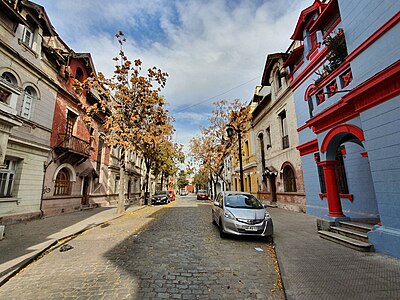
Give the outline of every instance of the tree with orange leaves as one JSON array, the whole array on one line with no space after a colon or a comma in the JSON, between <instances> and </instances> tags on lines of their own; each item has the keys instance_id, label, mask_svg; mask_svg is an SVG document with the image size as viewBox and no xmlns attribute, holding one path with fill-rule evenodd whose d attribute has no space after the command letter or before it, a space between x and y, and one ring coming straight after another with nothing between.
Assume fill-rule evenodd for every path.
<instances>
[{"instance_id":1,"label":"tree with orange leaves","mask_svg":"<svg viewBox=\"0 0 400 300\"><path fill-rule=\"evenodd\" d=\"M98 102L85 107L86 111L85 121L91 124L96 114L103 113L105 117L103 128L105 135L105 142L108 146L119 148L123 154L129 151L139 151L147 158L149 145L154 149L163 142L171 139L173 129L168 111L164 109L165 101L160 92L165 86L168 74L155 67L149 68L146 73L142 74L142 63L140 58L130 62L123 49L123 45L126 41L123 32L115 34L120 46L119 55L113 59L116 63L112 78L107 78L100 72L91 76L82 84L76 83L76 90L91 89L99 93ZM125 157L121 154L120 163L120 183L117 214L124 212L124 191Z\"/></svg>"},{"instance_id":2,"label":"tree with orange leaves","mask_svg":"<svg viewBox=\"0 0 400 300\"><path fill-rule=\"evenodd\" d=\"M233 136L232 139L228 139L226 135L226 129L228 125L231 125L243 132L249 130L251 117L250 111L250 107L240 102L241 100L237 99L232 102L221 100L214 103L215 108L212 112L212 115L209 119L211 125L206 128L202 128L200 136L192 139L190 143L191 154L193 159L201 163L203 175L206 169L209 174L210 181L214 188L214 195L216 191L215 185L219 179L224 180L221 174L223 169L223 160L226 155L231 152L238 156L237 136Z\"/></svg>"}]
</instances>

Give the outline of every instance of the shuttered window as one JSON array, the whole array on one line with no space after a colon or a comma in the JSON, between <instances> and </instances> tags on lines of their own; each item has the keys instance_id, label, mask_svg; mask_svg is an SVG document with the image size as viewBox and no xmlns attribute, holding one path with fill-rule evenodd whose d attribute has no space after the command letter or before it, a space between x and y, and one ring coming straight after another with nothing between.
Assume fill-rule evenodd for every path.
<instances>
[{"instance_id":1,"label":"shuttered window","mask_svg":"<svg viewBox=\"0 0 400 300\"><path fill-rule=\"evenodd\" d=\"M23 34L22 41L25 45L31 48L33 43L33 33L29 28L25 27L24 30Z\"/></svg>"},{"instance_id":2,"label":"shuttered window","mask_svg":"<svg viewBox=\"0 0 400 300\"><path fill-rule=\"evenodd\" d=\"M26 89L25 87L24 95L23 104L22 102L21 116L27 119L30 119L32 114L32 110L33 108L34 102L37 98L37 94L35 90L31 87L29 85Z\"/></svg>"}]
</instances>

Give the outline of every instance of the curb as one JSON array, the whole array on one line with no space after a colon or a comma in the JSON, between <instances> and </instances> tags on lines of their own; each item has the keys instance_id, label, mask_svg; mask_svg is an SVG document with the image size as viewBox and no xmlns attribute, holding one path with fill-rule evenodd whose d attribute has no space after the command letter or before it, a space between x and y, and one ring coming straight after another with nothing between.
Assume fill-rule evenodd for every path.
<instances>
[{"instance_id":1,"label":"curb","mask_svg":"<svg viewBox=\"0 0 400 300\"><path fill-rule=\"evenodd\" d=\"M126 210L124 213L117 216L101 222L87 226L84 228L79 230L74 233L65 236L55 240L47 246L41 250L40 250L31 256L1 272L0 275L0 287L6 283L23 269L32 263L39 258L45 253L50 250L51 251L58 248L67 242L73 239L82 233L111 221L115 220L122 217L128 213L130 213ZM134 210L133 212L141 210L148 207L146 204L145 206L141 206ZM58 243L59 245L55 247Z\"/></svg>"}]
</instances>

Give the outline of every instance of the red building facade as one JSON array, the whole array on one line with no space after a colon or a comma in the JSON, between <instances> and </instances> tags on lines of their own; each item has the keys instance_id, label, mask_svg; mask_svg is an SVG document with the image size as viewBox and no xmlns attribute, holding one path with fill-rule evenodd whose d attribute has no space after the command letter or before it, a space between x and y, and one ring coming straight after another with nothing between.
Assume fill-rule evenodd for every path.
<instances>
[{"instance_id":1,"label":"red building facade","mask_svg":"<svg viewBox=\"0 0 400 300\"><path fill-rule=\"evenodd\" d=\"M109 200L107 194L107 177L110 151L103 143L101 126L102 118L98 116L98 121L88 126L84 120L85 112L83 107L92 104L96 101L96 93L86 90L79 94L74 89L75 80L82 82L95 71L90 54L86 53L75 53L58 39L59 50L62 58L62 64L59 71L59 90L55 106L50 145L52 150L46 165L44 192L42 204L42 209L45 215L51 215L74 211L87 207L102 205Z\"/></svg>"}]
</instances>

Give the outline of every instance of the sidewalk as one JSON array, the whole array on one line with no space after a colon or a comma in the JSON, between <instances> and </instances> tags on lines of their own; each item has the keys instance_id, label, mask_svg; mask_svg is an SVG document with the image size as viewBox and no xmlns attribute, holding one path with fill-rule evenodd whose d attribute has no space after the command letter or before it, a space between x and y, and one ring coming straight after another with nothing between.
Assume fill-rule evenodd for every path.
<instances>
[{"instance_id":1,"label":"sidewalk","mask_svg":"<svg viewBox=\"0 0 400 300\"><path fill-rule=\"evenodd\" d=\"M116 214L116 207L101 207L82 211L20 223L5 226L5 239L0 241L0 287L11 276L21 268L22 268L60 240L79 233L108 221L123 216ZM147 207L145 206L129 206L125 212L130 212Z\"/></svg>"},{"instance_id":2,"label":"sidewalk","mask_svg":"<svg viewBox=\"0 0 400 300\"><path fill-rule=\"evenodd\" d=\"M274 222L274 241L287 299L395 299L400 299L400 260L395 259L378 253L367 253L354 250L319 237L316 226L316 218L308 215L276 208L268 208Z\"/></svg>"}]
</instances>

